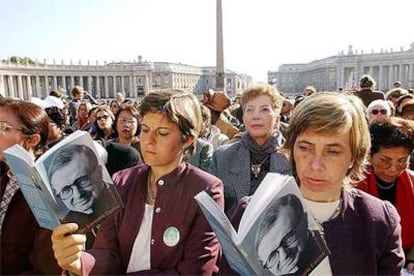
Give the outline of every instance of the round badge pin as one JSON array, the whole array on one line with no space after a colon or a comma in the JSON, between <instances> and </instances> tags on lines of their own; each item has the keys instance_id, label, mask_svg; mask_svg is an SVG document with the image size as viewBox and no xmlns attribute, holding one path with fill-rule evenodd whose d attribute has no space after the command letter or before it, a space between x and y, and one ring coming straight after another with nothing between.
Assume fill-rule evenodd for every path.
<instances>
[{"instance_id":1,"label":"round badge pin","mask_svg":"<svg viewBox=\"0 0 414 276\"><path fill-rule=\"evenodd\" d=\"M180 239L180 233L178 228L173 226L170 226L164 231L163 236L163 241L167 246L172 247L176 246L178 243Z\"/></svg>"}]
</instances>

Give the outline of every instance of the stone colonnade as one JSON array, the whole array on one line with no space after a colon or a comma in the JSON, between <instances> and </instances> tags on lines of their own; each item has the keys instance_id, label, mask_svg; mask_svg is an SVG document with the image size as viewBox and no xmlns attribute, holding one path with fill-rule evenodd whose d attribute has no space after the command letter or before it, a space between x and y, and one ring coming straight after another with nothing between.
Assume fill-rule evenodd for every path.
<instances>
[{"instance_id":1,"label":"stone colonnade","mask_svg":"<svg viewBox=\"0 0 414 276\"><path fill-rule=\"evenodd\" d=\"M141 97L149 92L151 80L149 74L104 74L100 75L90 74L51 74L39 73L29 74L26 72L2 72L0 67L0 94L10 97L15 97L23 99L29 99L33 96L43 98L47 96L49 92L55 89L61 89L65 90L67 95L71 98L71 90L76 85L81 86L96 98L114 98L117 92L123 92L129 98Z\"/></svg>"},{"instance_id":2,"label":"stone colonnade","mask_svg":"<svg viewBox=\"0 0 414 276\"><path fill-rule=\"evenodd\" d=\"M359 86L359 82L358 78L364 74L368 74L372 76L375 80L377 84L375 89L381 90L385 92L392 88L393 82L400 81L404 87L414 88L414 64L393 64L389 65L382 65L364 66L360 67L356 66L346 66L339 68L337 76L337 84L343 84L342 88L349 88L352 86Z\"/></svg>"}]
</instances>

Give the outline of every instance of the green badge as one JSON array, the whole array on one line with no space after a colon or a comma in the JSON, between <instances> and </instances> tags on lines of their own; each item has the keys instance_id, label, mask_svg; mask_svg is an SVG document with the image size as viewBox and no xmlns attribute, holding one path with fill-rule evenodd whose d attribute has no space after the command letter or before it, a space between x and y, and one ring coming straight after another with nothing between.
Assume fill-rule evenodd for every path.
<instances>
[{"instance_id":1,"label":"green badge","mask_svg":"<svg viewBox=\"0 0 414 276\"><path fill-rule=\"evenodd\" d=\"M180 239L180 233L178 228L173 226L169 226L164 232L163 236L163 240L166 245L170 247L173 247L177 245Z\"/></svg>"}]
</instances>

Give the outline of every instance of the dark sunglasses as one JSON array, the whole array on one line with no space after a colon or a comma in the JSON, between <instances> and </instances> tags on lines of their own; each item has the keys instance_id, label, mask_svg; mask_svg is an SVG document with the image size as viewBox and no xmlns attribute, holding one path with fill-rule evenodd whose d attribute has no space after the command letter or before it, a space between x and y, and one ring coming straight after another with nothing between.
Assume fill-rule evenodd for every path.
<instances>
[{"instance_id":1,"label":"dark sunglasses","mask_svg":"<svg viewBox=\"0 0 414 276\"><path fill-rule=\"evenodd\" d=\"M387 114L387 110L383 109L379 110L375 109L370 112L374 115L378 115L376 114L381 113L383 115Z\"/></svg>"},{"instance_id":2,"label":"dark sunglasses","mask_svg":"<svg viewBox=\"0 0 414 276\"><path fill-rule=\"evenodd\" d=\"M104 116L98 116L96 117L96 121L98 121L102 119L106 120L111 116L107 115L102 115Z\"/></svg>"}]
</instances>

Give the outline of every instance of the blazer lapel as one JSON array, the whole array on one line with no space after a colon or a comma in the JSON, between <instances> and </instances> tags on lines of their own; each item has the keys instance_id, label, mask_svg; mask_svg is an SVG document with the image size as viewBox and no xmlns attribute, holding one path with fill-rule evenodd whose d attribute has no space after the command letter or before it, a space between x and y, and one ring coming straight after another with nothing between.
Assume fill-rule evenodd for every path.
<instances>
[{"instance_id":1,"label":"blazer lapel","mask_svg":"<svg viewBox=\"0 0 414 276\"><path fill-rule=\"evenodd\" d=\"M250 190L250 153L246 148L240 147L238 151L234 157L234 161L231 165L230 171L234 176L234 181L232 181L238 200L245 196L249 194Z\"/></svg>"}]
</instances>

